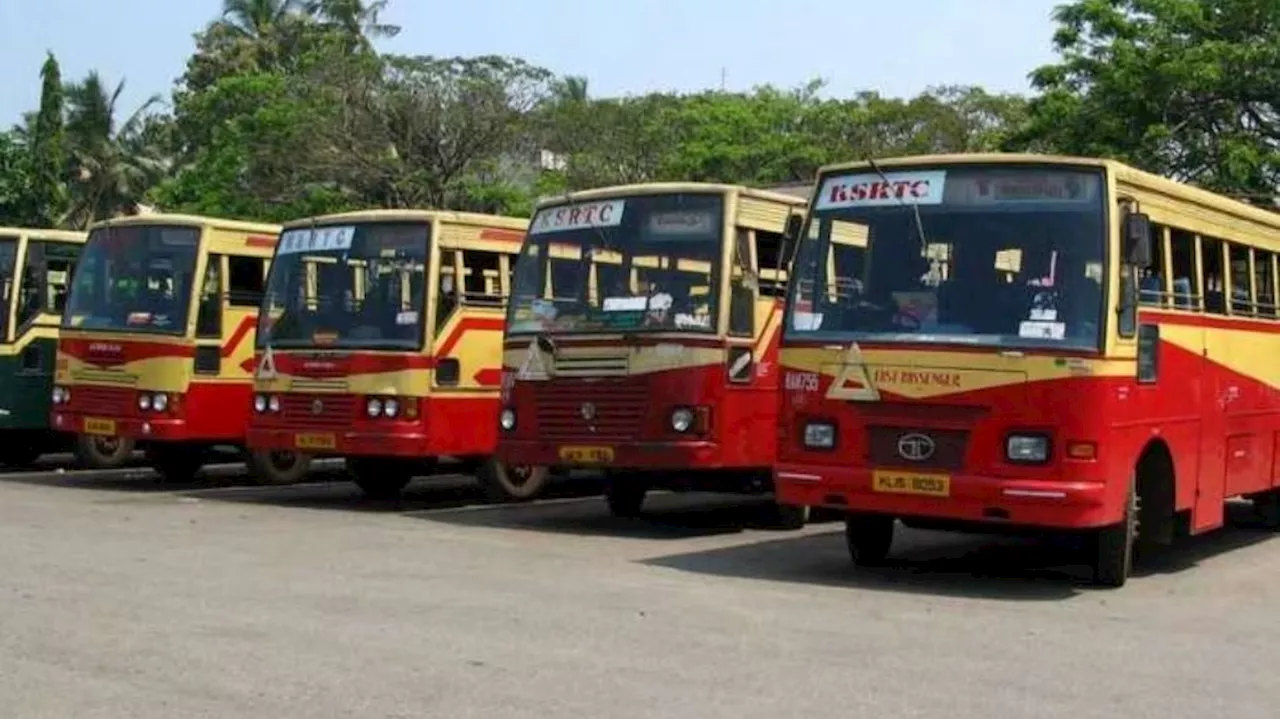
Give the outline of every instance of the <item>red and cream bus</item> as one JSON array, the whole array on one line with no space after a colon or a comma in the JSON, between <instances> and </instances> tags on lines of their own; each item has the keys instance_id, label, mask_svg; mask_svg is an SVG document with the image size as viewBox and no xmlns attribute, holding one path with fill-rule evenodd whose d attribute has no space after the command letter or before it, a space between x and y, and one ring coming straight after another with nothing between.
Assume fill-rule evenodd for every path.
<instances>
[{"instance_id":1,"label":"red and cream bus","mask_svg":"<svg viewBox=\"0 0 1280 719\"><path fill-rule=\"evenodd\" d=\"M498 459L482 479L508 496L536 497L552 470L597 469L606 474L606 499L615 516L636 515L649 488L770 492L777 408L777 345L786 275L783 238L788 225L798 225L803 198L736 186L701 184L649 184L590 190L543 202L538 208L518 260L507 324ZM806 508L782 507L783 523L803 524Z\"/></svg>"},{"instance_id":2,"label":"red and cream bus","mask_svg":"<svg viewBox=\"0 0 1280 719\"><path fill-rule=\"evenodd\" d=\"M939 529L1084 533L1095 583L1119 587L1129 578L1135 545L1164 546L1181 534L1205 532L1223 525L1226 498L1248 497L1280 525L1280 374L1271 349L1280 350L1280 321L1276 308L1280 215L1108 160L995 154L897 158L822 169L795 259L781 354L784 377L776 483L779 500L844 511L850 556L861 565L882 560L891 548L897 519L907 526Z\"/></svg>"}]
</instances>

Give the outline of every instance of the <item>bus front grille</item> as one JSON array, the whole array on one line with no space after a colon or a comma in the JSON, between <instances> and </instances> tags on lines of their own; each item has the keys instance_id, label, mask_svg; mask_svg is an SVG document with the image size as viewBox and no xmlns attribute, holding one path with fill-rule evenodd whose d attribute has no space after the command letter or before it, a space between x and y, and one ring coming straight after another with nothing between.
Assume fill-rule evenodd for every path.
<instances>
[{"instance_id":1,"label":"bus front grille","mask_svg":"<svg viewBox=\"0 0 1280 719\"><path fill-rule=\"evenodd\" d=\"M618 441L630 439L640 431L649 398L645 384L630 382L591 382L568 380L541 383L535 401L539 437L555 441L563 440L594 441Z\"/></svg>"},{"instance_id":2,"label":"bus front grille","mask_svg":"<svg viewBox=\"0 0 1280 719\"><path fill-rule=\"evenodd\" d=\"M71 407L78 412L90 415L102 415L106 417L133 416L136 412L137 393L134 389L85 385L74 385L71 389L72 402Z\"/></svg>"},{"instance_id":3,"label":"bus front grille","mask_svg":"<svg viewBox=\"0 0 1280 719\"><path fill-rule=\"evenodd\" d=\"M868 460L871 466L882 467L937 469L954 471L963 469L969 434L966 430L918 428L898 426L868 425L867 430ZM922 445L932 447L925 457L918 449ZM927 441L916 442L919 436L927 437ZM914 459L905 455L921 457Z\"/></svg>"},{"instance_id":4,"label":"bus front grille","mask_svg":"<svg viewBox=\"0 0 1280 719\"><path fill-rule=\"evenodd\" d=\"M351 426L356 418L356 399L353 395L333 394L310 394L288 393L280 395L281 408L278 417L279 424L286 427L303 429L318 428L328 428L339 429Z\"/></svg>"}]
</instances>

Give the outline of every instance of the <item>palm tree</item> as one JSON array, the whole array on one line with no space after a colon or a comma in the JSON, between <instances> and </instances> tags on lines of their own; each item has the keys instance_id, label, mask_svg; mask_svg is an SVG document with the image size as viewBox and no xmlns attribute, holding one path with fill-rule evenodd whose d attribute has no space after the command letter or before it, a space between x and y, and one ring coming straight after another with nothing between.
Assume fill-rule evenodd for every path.
<instances>
[{"instance_id":1,"label":"palm tree","mask_svg":"<svg viewBox=\"0 0 1280 719\"><path fill-rule=\"evenodd\" d=\"M373 39L389 38L397 36L402 28L398 26L379 22L379 16L387 7L389 0L311 0L308 5L310 13L331 27L359 40L359 44L368 49Z\"/></svg>"},{"instance_id":2,"label":"palm tree","mask_svg":"<svg viewBox=\"0 0 1280 719\"><path fill-rule=\"evenodd\" d=\"M305 0L223 0L223 10L220 23L246 40L261 41L275 39L292 17L308 10L309 3Z\"/></svg>"},{"instance_id":3,"label":"palm tree","mask_svg":"<svg viewBox=\"0 0 1280 719\"><path fill-rule=\"evenodd\" d=\"M70 206L62 223L82 229L97 220L134 212L146 192L167 170L165 155L153 144L154 133L148 131L154 118L148 113L160 99L159 95L152 96L121 123L116 122L118 102L124 88L123 80L110 92L97 72L93 70L83 81L69 85L66 90L67 110L66 137L72 173Z\"/></svg>"}]
</instances>

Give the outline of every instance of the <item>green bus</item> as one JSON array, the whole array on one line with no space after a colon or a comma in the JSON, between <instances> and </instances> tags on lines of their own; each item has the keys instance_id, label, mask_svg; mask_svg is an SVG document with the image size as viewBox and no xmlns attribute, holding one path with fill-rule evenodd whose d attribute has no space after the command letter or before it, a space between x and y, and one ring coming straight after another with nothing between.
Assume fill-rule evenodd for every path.
<instances>
[{"instance_id":1,"label":"green bus","mask_svg":"<svg viewBox=\"0 0 1280 719\"><path fill-rule=\"evenodd\" d=\"M63 309L76 264L87 237L85 233L55 230L0 227L0 298L4 302L0 316L0 450L0 464L11 468L27 466L46 453L73 449L73 436L51 430L50 419L58 333ZM132 448L115 448L106 456L100 450L89 455L92 466L109 466L122 462Z\"/></svg>"}]
</instances>

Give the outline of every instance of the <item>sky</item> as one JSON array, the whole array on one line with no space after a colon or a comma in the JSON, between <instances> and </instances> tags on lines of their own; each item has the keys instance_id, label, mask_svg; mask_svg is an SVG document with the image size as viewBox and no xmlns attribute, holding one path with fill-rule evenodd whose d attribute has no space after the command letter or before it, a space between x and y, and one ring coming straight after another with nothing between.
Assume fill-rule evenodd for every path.
<instances>
[{"instance_id":1,"label":"sky","mask_svg":"<svg viewBox=\"0 0 1280 719\"><path fill-rule=\"evenodd\" d=\"M392 0L382 21L403 26L400 36L382 43L382 50L404 54L454 56L493 54L517 56L556 72L588 77L591 96L614 96L659 91L692 91L722 87L738 91L762 84L792 87L820 77L828 83L825 95L842 96L869 89L890 96L911 96L938 84L975 84L993 91L1028 92L1028 72L1053 60L1051 12L1060 0L612 0ZM0 127L6 127L38 105L40 67L48 50L58 56L65 79L77 79L95 68L110 84L125 80L121 112L130 112L155 92L167 98L194 46L193 36L220 13L221 0L0 0Z\"/></svg>"}]
</instances>

